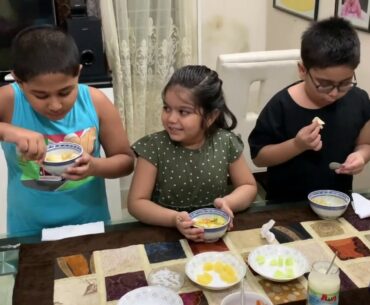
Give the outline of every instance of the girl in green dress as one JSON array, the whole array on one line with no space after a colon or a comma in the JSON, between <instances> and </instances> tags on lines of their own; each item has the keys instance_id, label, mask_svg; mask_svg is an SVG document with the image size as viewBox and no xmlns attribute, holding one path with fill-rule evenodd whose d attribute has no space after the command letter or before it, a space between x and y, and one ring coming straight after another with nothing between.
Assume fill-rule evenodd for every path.
<instances>
[{"instance_id":1,"label":"girl in green dress","mask_svg":"<svg viewBox=\"0 0 370 305\"><path fill-rule=\"evenodd\" d=\"M133 145L133 149L138 157L135 171L128 198L128 211L140 221L150 224L177 228L186 238L196 241L203 241L203 229L193 227L188 212L199 208L213 206L224 211L233 217L233 213L246 209L255 198L257 191L256 182L246 163L243 153L244 145L240 137L230 131L236 127L237 121L226 105L222 89L222 83L216 72L204 66L196 65L190 65L177 70L173 75L163 90L163 109L161 118L164 130L144 137Z\"/></svg>"}]
</instances>

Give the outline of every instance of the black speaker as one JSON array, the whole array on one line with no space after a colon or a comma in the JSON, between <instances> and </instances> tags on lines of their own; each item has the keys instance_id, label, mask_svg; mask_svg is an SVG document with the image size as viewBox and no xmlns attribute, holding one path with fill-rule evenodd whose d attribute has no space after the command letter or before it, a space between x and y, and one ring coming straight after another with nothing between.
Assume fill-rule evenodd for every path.
<instances>
[{"instance_id":1,"label":"black speaker","mask_svg":"<svg viewBox=\"0 0 370 305\"><path fill-rule=\"evenodd\" d=\"M70 0L70 8L71 12L70 13L72 17L76 17L87 16L87 11L86 0Z\"/></svg>"},{"instance_id":2,"label":"black speaker","mask_svg":"<svg viewBox=\"0 0 370 305\"><path fill-rule=\"evenodd\" d=\"M81 72L80 81L87 82L106 78L108 74L105 55L103 49L103 45L101 29L101 22L98 18L90 16L83 17L73 18L67 20L67 28L68 32L74 39L80 51L80 61L83 66L83 68Z\"/></svg>"}]
</instances>

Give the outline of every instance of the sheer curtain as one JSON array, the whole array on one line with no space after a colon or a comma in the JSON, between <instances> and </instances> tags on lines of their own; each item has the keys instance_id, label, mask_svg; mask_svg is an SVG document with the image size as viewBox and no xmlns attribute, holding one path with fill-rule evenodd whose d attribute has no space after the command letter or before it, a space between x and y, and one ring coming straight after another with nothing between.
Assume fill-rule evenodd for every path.
<instances>
[{"instance_id":1,"label":"sheer curtain","mask_svg":"<svg viewBox=\"0 0 370 305\"><path fill-rule=\"evenodd\" d=\"M100 6L106 52L109 64L112 70L115 101L125 125L131 142L147 134L161 129L160 115L162 107L161 91L164 85L175 69L183 65L197 62L197 47L196 0L100 0Z\"/></svg>"}]
</instances>

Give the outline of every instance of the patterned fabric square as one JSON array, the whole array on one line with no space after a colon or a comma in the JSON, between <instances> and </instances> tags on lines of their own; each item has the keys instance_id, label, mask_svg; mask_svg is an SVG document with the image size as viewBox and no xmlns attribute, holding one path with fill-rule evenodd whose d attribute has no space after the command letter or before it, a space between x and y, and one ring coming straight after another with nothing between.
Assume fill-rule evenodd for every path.
<instances>
[{"instance_id":1,"label":"patterned fabric square","mask_svg":"<svg viewBox=\"0 0 370 305\"><path fill-rule=\"evenodd\" d=\"M92 257L92 253L82 253L84 254L79 254L57 258L56 263L54 266L54 278L59 279L67 277L81 276L90 274L95 273L95 270Z\"/></svg>"},{"instance_id":2,"label":"patterned fabric square","mask_svg":"<svg viewBox=\"0 0 370 305\"><path fill-rule=\"evenodd\" d=\"M139 271L144 269L143 264L143 257L145 257L145 253L142 254L143 250L141 245L135 245L122 248L106 250L99 251L95 254L100 255L101 266L102 272L105 276L110 276L123 273Z\"/></svg>"},{"instance_id":3,"label":"patterned fabric square","mask_svg":"<svg viewBox=\"0 0 370 305\"><path fill-rule=\"evenodd\" d=\"M290 246L300 251L307 259L310 266L312 266L313 263L317 261L329 261L333 258L325 251L324 251L323 247L321 244L314 240L306 240L308 241L297 243L293 243L288 246Z\"/></svg>"},{"instance_id":4,"label":"patterned fabric square","mask_svg":"<svg viewBox=\"0 0 370 305\"><path fill-rule=\"evenodd\" d=\"M270 231L274 233L276 240L278 240L280 244L281 243L286 243L299 240L304 240L312 238L310 235L303 227L300 223L293 223L285 226L274 226Z\"/></svg>"},{"instance_id":5,"label":"patterned fabric square","mask_svg":"<svg viewBox=\"0 0 370 305\"><path fill-rule=\"evenodd\" d=\"M145 274L142 270L137 272L132 272L105 277L105 282L107 298L107 301L117 300L121 298L123 295L132 290L141 287L149 285L146 280Z\"/></svg>"},{"instance_id":6,"label":"patterned fabric square","mask_svg":"<svg viewBox=\"0 0 370 305\"><path fill-rule=\"evenodd\" d=\"M180 296L183 301L184 305L207 305L209 304L202 291L196 291L194 292L184 293L180 293Z\"/></svg>"},{"instance_id":7,"label":"patterned fabric square","mask_svg":"<svg viewBox=\"0 0 370 305\"><path fill-rule=\"evenodd\" d=\"M205 252L210 251L218 251L216 252L228 251L229 249L222 239L220 239L216 242L212 243L200 243L189 241L188 242L192 252L194 255Z\"/></svg>"},{"instance_id":8,"label":"patterned fabric square","mask_svg":"<svg viewBox=\"0 0 370 305\"><path fill-rule=\"evenodd\" d=\"M365 257L370 256L370 251L362 241L357 237L353 237L349 238L337 240L325 241L328 245L333 251L334 252L338 251L338 257L342 260L346 260L353 259L361 257Z\"/></svg>"},{"instance_id":9,"label":"patterned fabric square","mask_svg":"<svg viewBox=\"0 0 370 305\"><path fill-rule=\"evenodd\" d=\"M365 231L370 230L370 222L368 218L360 219L357 214L354 213L352 209L351 208L349 213L344 213L344 218L350 223L351 223L353 227L354 227L359 231Z\"/></svg>"},{"instance_id":10,"label":"patterned fabric square","mask_svg":"<svg viewBox=\"0 0 370 305\"><path fill-rule=\"evenodd\" d=\"M338 221L333 221L329 220L325 221L321 221L315 222L309 226L316 232L319 237L324 238L339 235L343 235L345 232Z\"/></svg>"},{"instance_id":11,"label":"patterned fabric square","mask_svg":"<svg viewBox=\"0 0 370 305\"><path fill-rule=\"evenodd\" d=\"M341 286L341 291L351 290L352 289L357 288L357 287L349 277L341 270L340 269L339 277L340 275Z\"/></svg>"},{"instance_id":12,"label":"patterned fabric square","mask_svg":"<svg viewBox=\"0 0 370 305\"><path fill-rule=\"evenodd\" d=\"M237 248L237 250L241 251L245 249L257 247L266 244L266 240L261 237L260 233L260 229L250 229L252 230L234 231L228 232L226 238L230 240L233 245Z\"/></svg>"},{"instance_id":13,"label":"patterned fabric square","mask_svg":"<svg viewBox=\"0 0 370 305\"><path fill-rule=\"evenodd\" d=\"M87 275L89 276L73 277L57 280L54 283L54 304L73 305L99 305L100 301L97 286L97 280L95 275Z\"/></svg>"},{"instance_id":14,"label":"patterned fabric square","mask_svg":"<svg viewBox=\"0 0 370 305\"><path fill-rule=\"evenodd\" d=\"M260 284L267 295L274 304L282 304L294 301L302 300L306 299L307 290L305 286L301 285L303 284L297 280L295 280L283 283L279 283L266 280L261 278L258 283Z\"/></svg>"},{"instance_id":15,"label":"patterned fabric square","mask_svg":"<svg viewBox=\"0 0 370 305\"><path fill-rule=\"evenodd\" d=\"M355 282L356 283L358 287L368 287L370 284L370 261L368 260L366 261L358 262L354 261L345 267L347 273L351 275L353 282Z\"/></svg>"},{"instance_id":16,"label":"patterned fabric square","mask_svg":"<svg viewBox=\"0 0 370 305\"><path fill-rule=\"evenodd\" d=\"M177 242L164 242L145 244L144 246L150 263L156 263L171 260L185 258L186 256L181 244L178 240Z\"/></svg>"}]
</instances>

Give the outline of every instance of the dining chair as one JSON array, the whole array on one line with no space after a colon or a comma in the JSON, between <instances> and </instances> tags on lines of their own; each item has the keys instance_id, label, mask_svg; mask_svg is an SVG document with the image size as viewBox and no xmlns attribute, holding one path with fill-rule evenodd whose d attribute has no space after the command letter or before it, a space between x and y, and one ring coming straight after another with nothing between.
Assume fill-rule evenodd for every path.
<instances>
[{"instance_id":1,"label":"dining chair","mask_svg":"<svg viewBox=\"0 0 370 305\"><path fill-rule=\"evenodd\" d=\"M251 160L248 142L248 136L254 127L259 114L262 109L271 97L281 89L299 79L298 73L297 64L300 59L300 49L288 49L286 50L258 51L241 53L223 54L218 56L216 69L220 77L223 81L223 88L226 101L227 104L238 120L238 125L235 132L241 135L245 145L244 154L250 168L253 173L264 172L266 168L256 167Z\"/></svg>"}]
</instances>

